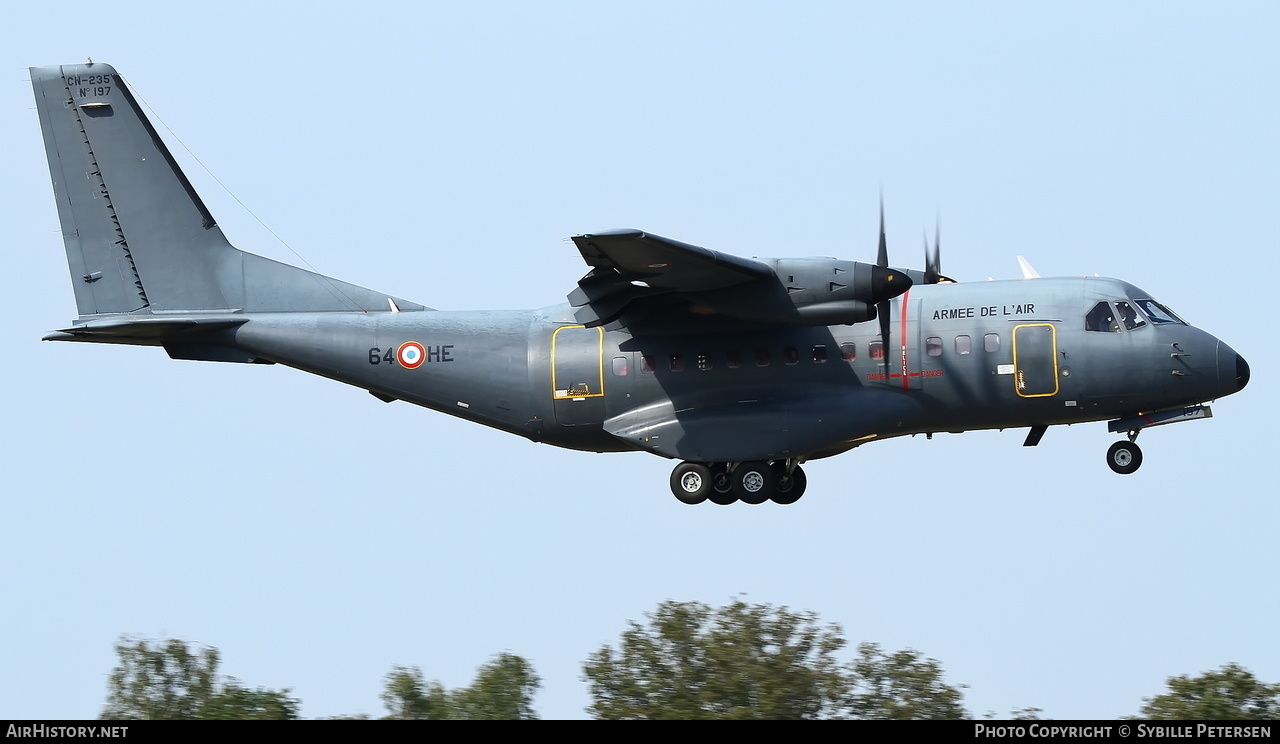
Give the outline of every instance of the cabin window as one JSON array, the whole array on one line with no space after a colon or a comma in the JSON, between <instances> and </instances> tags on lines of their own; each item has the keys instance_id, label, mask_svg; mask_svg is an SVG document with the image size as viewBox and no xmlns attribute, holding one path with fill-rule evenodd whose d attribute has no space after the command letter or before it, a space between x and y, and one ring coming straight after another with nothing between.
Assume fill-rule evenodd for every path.
<instances>
[{"instance_id":1,"label":"cabin window","mask_svg":"<svg viewBox=\"0 0 1280 744\"><path fill-rule=\"evenodd\" d=\"M872 360L883 360L885 356L885 351L883 342L879 341L872 341L869 345L869 352Z\"/></svg>"},{"instance_id":2,"label":"cabin window","mask_svg":"<svg viewBox=\"0 0 1280 744\"><path fill-rule=\"evenodd\" d=\"M972 351L972 341L970 336L966 335L960 335L955 337L955 350L958 355L969 355Z\"/></svg>"},{"instance_id":3,"label":"cabin window","mask_svg":"<svg viewBox=\"0 0 1280 744\"><path fill-rule=\"evenodd\" d=\"M825 345L815 345L812 350L812 356L813 362L819 364L827 362L827 350Z\"/></svg>"},{"instance_id":4,"label":"cabin window","mask_svg":"<svg viewBox=\"0 0 1280 744\"><path fill-rule=\"evenodd\" d=\"M936 357L941 356L943 347L942 340L940 337L928 337L926 340L926 354L929 356Z\"/></svg>"},{"instance_id":5,"label":"cabin window","mask_svg":"<svg viewBox=\"0 0 1280 744\"><path fill-rule=\"evenodd\" d=\"M840 343L841 356L844 361L855 361L857 357L856 350L856 344L851 342Z\"/></svg>"},{"instance_id":6,"label":"cabin window","mask_svg":"<svg viewBox=\"0 0 1280 744\"><path fill-rule=\"evenodd\" d=\"M1114 311L1108 302L1098 302L1087 314L1085 323L1086 331L1101 332L1120 332L1121 328L1115 317Z\"/></svg>"},{"instance_id":7,"label":"cabin window","mask_svg":"<svg viewBox=\"0 0 1280 744\"><path fill-rule=\"evenodd\" d=\"M984 350L989 353L998 351L1000 347L1000 336L996 333L989 333L984 335Z\"/></svg>"},{"instance_id":8,"label":"cabin window","mask_svg":"<svg viewBox=\"0 0 1280 744\"><path fill-rule=\"evenodd\" d=\"M698 369L704 371L712 369L713 365L711 355L707 354L698 354L696 360Z\"/></svg>"},{"instance_id":9,"label":"cabin window","mask_svg":"<svg viewBox=\"0 0 1280 744\"><path fill-rule=\"evenodd\" d=\"M626 357L619 356L612 359L612 370L614 375L620 377L624 377L628 375L629 371L628 361Z\"/></svg>"},{"instance_id":10,"label":"cabin window","mask_svg":"<svg viewBox=\"0 0 1280 744\"><path fill-rule=\"evenodd\" d=\"M1115 303L1122 321L1126 329L1132 331L1147 324L1141 317L1135 308L1127 302L1120 301Z\"/></svg>"},{"instance_id":11,"label":"cabin window","mask_svg":"<svg viewBox=\"0 0 1280 744\"><path fill-rule=\"evenodd\" d=\"M726 353L726 362L729 369L736 369L742 367L742 357L740 352L736 350L731 350Z\"/></svg>"},{"instance_id":12,"label":"cabin window","mask_svg":"<svg viewBox=\"0 0 1280 744\"><path fill-rule=\"evenodd\" d=\"M798 363L800 356L798 349L793 346L788 346L783 349L784 364L789 365L794 365Z\"/></svg>"},{"instance_id":13,"label":"cabin window","mask_svg":"<svg viewBox=\"0 0 1280 744\"><path fill-rule=\"evenodd\" d=\"M1134 301L1153 324L1175 323L1180 324L1186 324L1178 316L1166 307L1155 301L1150 299L1136 299Z\"/></svg>"},{"instance_id":14,"label":"cabin window","mask_svg":"<svg viewBox=\"0 0 1280 744\"><path fill-rule=\"evenodd\" d=\"M770 358L770 354L767 348L760 347L756 349L754 354L756 366L763 367L769 366L771 360Z\"/></svg>"},{"instance_id":15,"label":"cabin window","mask_svg":"<svg viewBox=\"0 0 1280 744\"><path fill-rule=\"evenodd\" d=\"M642 374L653 374L655 369L654 356L647 354L641 354L641 370Z\"/></svg>"},{"instance_id":16,"label":"cabin window","mask_svg":"<svg viewBox=\"0 0 1280 744\"><path fill-rule=\"evenodd\" d=\"M685 369L685 361L683 353L675 353L670 355L669 366L671 372L683 372Z\"/></svg>"}]
</instances>

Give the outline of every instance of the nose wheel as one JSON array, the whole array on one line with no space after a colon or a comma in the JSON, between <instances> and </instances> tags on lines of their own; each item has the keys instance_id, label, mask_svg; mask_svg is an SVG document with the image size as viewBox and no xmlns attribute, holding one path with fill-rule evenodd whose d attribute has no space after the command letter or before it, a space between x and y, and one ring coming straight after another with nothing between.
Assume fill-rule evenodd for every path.
<instances>
[{"instance_id":1,"label":"nose wheel","mask_svg":"<svg viewBox=\"0 0 1280 744\"><path fill-rule=\"evenodd\" d=\"M1107 453L1107 464L1116 474L1131 474L1139 468L1142 462L1142 453L1136 442L1124 440L1112 444Z\"/></svg>"}]
</instances>

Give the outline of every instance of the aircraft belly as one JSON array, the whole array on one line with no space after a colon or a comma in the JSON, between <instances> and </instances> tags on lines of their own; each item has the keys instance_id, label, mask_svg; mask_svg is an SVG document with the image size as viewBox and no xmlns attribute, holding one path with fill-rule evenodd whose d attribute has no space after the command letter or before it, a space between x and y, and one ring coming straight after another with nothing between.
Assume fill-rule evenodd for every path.
<instances>
[{"instance_id":1,"label":"aircraft belly","mask_svg":"<svg viewBox=\"0 0 1280 744\"><path fill-rule=\"evenodd\" d=\"M669 401L659 401L613 417L604 422L605 431L642 449L673 458L702 462L732 462L805 456L820 451L839 448L864 437L891 436L909 431L921 422L923 410L914 396L878 388L827 386L806 387L806 394L765 399L729 400L683 408Z\"/></svg>"}]
</instances>

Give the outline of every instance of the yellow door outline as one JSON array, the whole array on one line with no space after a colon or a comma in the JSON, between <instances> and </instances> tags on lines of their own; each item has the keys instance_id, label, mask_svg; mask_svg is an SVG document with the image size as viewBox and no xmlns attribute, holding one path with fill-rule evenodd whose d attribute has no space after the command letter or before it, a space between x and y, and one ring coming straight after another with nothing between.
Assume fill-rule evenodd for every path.
<instances>
[{"instance_id":1,"label":"yellow door outline","mask_svg":"<svg viewBox=\"0 0 1280 744\"><path fill-rule=\"evenodd\" d=\"M583 325L572 325L558 327L552 334L550 355L551 363L551 377L553 400L567 400L600 397L604 396L604 381L603 352L604 330L600 327L588 329ZM594 387L591 379L565 381L562 388L557 379L557 365L556 361L557 337L561 332L575 329L594 330L597 334L596 345L596 368Z\"/></svg>"},{"instance_id":2,"label":"yellow door outline","mask_svg":"<svg viewBox=\"0 0 1280 744\"><path fill-rule=\"evenodd\" d=\"M1057 360L1056 327L1053 323L1033 323L1016 325L1013 329L1013 340L1012 349L1015 374L1015 391L1019 397L1030 398L1055 396L1059 391L1059 371ZM1018 333L1021 328L1046 327L1050 329L1051 337L1051 348L1049 352L1052 365L1053 390L1049 392L1025 393L1026 384L1025 373L1019 362L1018 347ZM1028 358L1028 361L1043 361L1043 357L1037 355L1033 360Z\"/></svg>"}]
</instances>

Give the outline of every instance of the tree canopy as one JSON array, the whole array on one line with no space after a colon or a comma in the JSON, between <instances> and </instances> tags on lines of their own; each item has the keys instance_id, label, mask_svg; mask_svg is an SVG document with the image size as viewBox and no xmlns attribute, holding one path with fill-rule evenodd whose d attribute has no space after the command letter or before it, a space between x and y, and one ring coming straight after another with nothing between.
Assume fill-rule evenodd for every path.
<instances>
[{"instance_id":1,"label":"tree canopy","mask_svg":"<svg viewBox=\"0 0 1280 744\"><path fill-rule=\"evenodd\" d=\"M950 720L966 718L968 714L962 704L961 690L943 682L940 664L934 659L926 658L918 651L905 649L888 655L875 643L861 643L849 679L852 689L849 698L849 709L854 718L881 720Z\"/></svg>"},{"instance_id":2,"label":"tree canopy","mask_svg":"<svg viewBox=\"0 0 1280 744\"><path fill-rule=\"evenodd\" d=\"M381 697L388 711L386 718L400 720L444 720L449 718L449 700L443 685L436 681L426 682L419 667L394 666L384 679L384 688Z\"/></svg>"},{"instance_id":3,"label":"tree canopy","mask_svg":"<svg viewBox=\"0 0 1280 744\"><path fill-rule=\"evenodd\" d=\"M851 660L840 659L847 643L840 625L821 622L815 613L737 600L717 609L699 602L664 601L641 622L629 621L616 647L605 644L589 656L582 669L592 700L587 712L597 719L954 719L970 717L963 705L962 685L946 684L940 663L911 648L889 653L874 643L859 643ZM100 718L140 720L211 719L298 719L301 704L287 689L250 688L219 672L220 651L175 639L155 640L121 637L114 646L119 662L109 676L107 700ZM479 667L471 685L450 690L438 681L426 679L419 667L396 666L383 678L382 700L390 720L537 720L532 701L542 682L527 659L504 651ZM1137 718L1169 720L1252 720L1280 718L1280 684L1266 684L1236 662L1198 675L1168 677L1166 691L1145 700ZM1032 706L1011 711L1012 719L1040 719L1044 711ZM346 718L368 719L364 713Z\"/></svg>"},{"instance_id":4,"label":"tree canopy","mask_svg":"<svg viewBox=\"0 0 1280 744\"><path fill-rule=\"evenodd\" d=\"M478 669L476 678L470 686L455 691L451 696L456 718L468 720L533 720L539 718L532 706L532 698L541 684L540 679L528 662L520 656L503 652Z\"/></svg>"},{"instance_id":5,"label":"tree canopy","mask_svg":"<svg viewBox=\"0 0 1280 744\"><path fill-rule=\"evenodd\" d=\"M1280 684L1266 684L1257 679L1250 671L1235 663L1228 663L1220 669L1209 671L1195 677L1184 675L1171 677L1167 680L1168 692L1144 700L1139 718L1171 720L1256 720L1280 718Z\"/></svg>"},{"instance_id":6,"label":"tree canopy","mask_svg":"<svg viewBox=\"0 0 1280 744\"><path fill-rule=\"evenodd\" d=\"M155 642L125 637L114 645L120 661L109 677L107 702L101 714L102 719L158 720L195 719L247 719L270 720L297 719L300 701L289 696L289 690L247 689L232 677L218 677L219 653L215 648L189 648L186 642L176 639Z\"/></svg>"},{"instance_id":7,"label":"tree canopy","mask_svg":"<svg viewBox=\"0 0 1280 744\"><path fill-rule=\"evenodd\" d=\"M426 682L420 668L396 666L385 678L382 699L388 710L387 718L419 720L532 720L538 717L532 706L532 698L540 684L540 679L526 660L516 655L504 652L480 667L474 681L470 686L448 691L437 681Z\"/></svg>"},{"instance_id":8,"label":"tree canopy","mask_svg":"<svg viewBox=\"0 0 1280 744\"><path fill-rule=\"evenodd\" d=\"M942 682L939 664L910 649L886 656L873 644L862 644L856 661L843 665L836 655L846 644L840 625L820 623L814 613L736 600L718 610L697 602L662 602L643 625L630 620L616 650L607 644L591 655L583 667L593 700L587 711L600 719L763 719L868 718L957 718L966 716L958 690Z\"/></svg>"}]
</instances>

